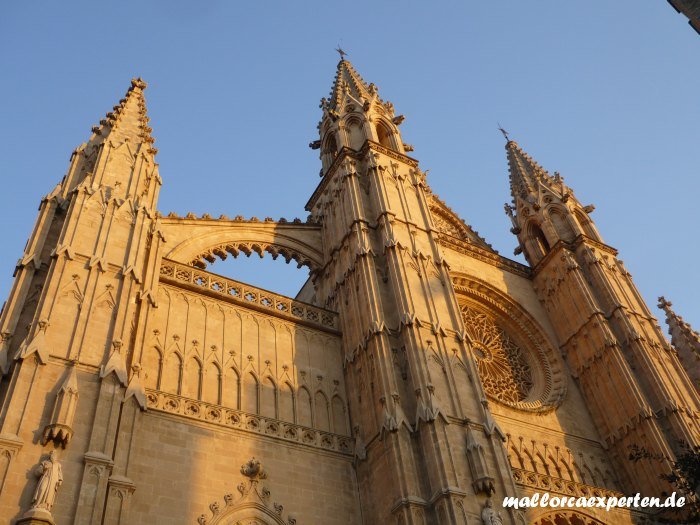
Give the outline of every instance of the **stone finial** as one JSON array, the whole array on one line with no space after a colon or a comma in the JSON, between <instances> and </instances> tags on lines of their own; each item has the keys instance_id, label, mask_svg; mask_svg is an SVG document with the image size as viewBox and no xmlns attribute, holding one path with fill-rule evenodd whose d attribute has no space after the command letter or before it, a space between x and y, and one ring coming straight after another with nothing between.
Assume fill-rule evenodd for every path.
<instances>
[{"instance_id":1,"label":"stone finial","mask_svg":"<svg viewBox=\"0 0 700 525\"><path fill-rule=\"evenodd\" d=\"M252 481L256 481L268 478L267 477L267 474L259 460L256 460L253 456L248 462L241 466L241 473Z\"/></svg>"},{"instance_id":2,"label":"stone finial","mask_svg":"<svg viewBox=\"0 0 700 525\"><path fill-rule=\"evenodd\" d=\"M147 88L147 83L140 77L136 77L138 78L132 78L131 81L131 87L133 88L137 88L143 90Z\"/></svg>"}]
</instances>

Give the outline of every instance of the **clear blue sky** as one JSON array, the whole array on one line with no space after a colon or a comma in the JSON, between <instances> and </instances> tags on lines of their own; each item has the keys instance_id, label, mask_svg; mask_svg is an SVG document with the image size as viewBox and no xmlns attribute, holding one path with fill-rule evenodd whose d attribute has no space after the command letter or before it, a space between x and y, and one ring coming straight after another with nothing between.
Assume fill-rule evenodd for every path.
<instances>
[{"instance_id":1,"label":"clear blue sky","mask_svg":"<svg viewBox=\"0 0 700 525\"><path fill-rule=\"evenodd\" d=\"M516 244L502 205L510 199L503 139L495 127L498 121L547 169L560 171L580 199L597 207L593 216L606 242L617 248L654 312L657 296L664 293L680 314L700 329L698 262L698 123L700 119L700 38L665 1L602 1L341 2L6 2L0 20L0 169L4 193L0 213L4 246L0 258L0 296L7 297L14 267L34 222L39 201L65 173L71 151L89 136L91 127L122 97L132 76L140 75L150 83L146 93L164 183L159 209L169 211L266 217L306 217L303 206L318 182L319 159L306 145L317 137L318 101L329 92L337 61L336 46L340 43L365 79L377 83L381 95L408 117L402 127L404 140L414 145L433 190L503 254L510 257ZM211 269L291 295L306 277L302 270L268 259L216 263Z\"/></svg>"}]
</instances>

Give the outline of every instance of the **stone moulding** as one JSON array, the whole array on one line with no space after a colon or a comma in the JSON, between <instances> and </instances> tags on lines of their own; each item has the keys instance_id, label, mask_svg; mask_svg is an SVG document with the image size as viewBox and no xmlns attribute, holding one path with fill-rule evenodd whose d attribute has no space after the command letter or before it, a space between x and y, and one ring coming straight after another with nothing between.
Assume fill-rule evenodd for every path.
<instances>
[{"instance_id":1,"label":"stone moulding","mask_svg":"<svg viewBox=\"0 0 700 525\"><path fill-rule=\"evenodd\" d=\"M160 282L182 287L239 305L285 319L309 325L339 335L339 317L337 313L310 305L263 289L258 288L183 264L173 261L164 259L160 269Z\"/></svg>"},{"instance_id":2,"label":"stone moulding","mask_svg":"<svg viewBox=\"0 0 700 525\"><path fill-rule=\"evenodd\" d=\"M239 430L314 448L349 457L353 457L355 447L353 438L319 430L254 414L247 413L233 409L150 389L146 389L147 409L190 419L217 426Z\"/></svg>"},{"instance_id":3,"label":"stone moulding","mask_svg":"<svg viewBox=\"0 0 700 525\"><path fill-rule=\"evenodd\" d=\"M463 240L458 239L440 231L437 238L438 244L457 252L487 263L500 269L505 270L529 279L533 276L530 268L517 262Z\"/></svg>"},{"instance_id":4,"label":"stone moulding","mask_svg":"<svg viewBox=\"0 0 700 525\"><path fill-rule=\"evenodd\" d=\"M625 497L622 493L603 488L593 486L563 479L522 469L514 469L512 471L513 478L516 484L528 487L555 493L577 497Z\"/></svg>"},{"instance_id":5,"label":"stone moulding","mask_svg":"<svg viewBox=\"0 0 700 525\"><path fill-rule=\"evenodd\" d=\"M332 179L338 167L342 165L345 158L352 158L358 160L365 158L366 154L371 150L375 151L393 159L401 161L414 168L419 164L417 160L387 148L371 140L366 140L359 152L348 147L343 147L336 157L331 165L323 176L320 183L305 206L306 211L311 211L318 198L323 192Z\"/></svg>"}]
</instances>

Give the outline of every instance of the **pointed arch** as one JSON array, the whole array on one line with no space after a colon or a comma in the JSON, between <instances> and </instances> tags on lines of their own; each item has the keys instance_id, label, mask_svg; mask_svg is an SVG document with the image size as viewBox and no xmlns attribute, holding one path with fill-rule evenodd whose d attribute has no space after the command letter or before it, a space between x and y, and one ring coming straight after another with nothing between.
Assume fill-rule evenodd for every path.
<instances>
[{"instance_id":1,"label":"pointed arch","mask_svg":"<svg viewBox=\"0 0 700 525\"><path fill-rule=\"evenodd\" d=\"M201 391L202 365L197 357L191 357L186 364L183 376L182 387L182 395L194 399L201 399Z\"/></svg>"},{"instance_id":2,"label":"pointed arch","mask_svg":"<svg viewBox=\"0 0 700 525\"><path fill-rule=\"evenodd\" d=\"M362 121L355 115L351 115L345 122L345 130L347 135L348 145L351 148L355 150L360 150L365 142L366 138Z\"/></svg>"},{"instance_id":3,"label":"pointed arch","mask_svg":"<svg viewBox=\"0 0 700 525\"><path fill-rule=\"evenodd\" d=\"M329 405L327 397L322 391L318 390L314 396L314 427L320 430L326 431L330 431Z\"/></svg>"},{"instance_id":4,"label":"pointed arch","mask_svg":"<svg viewBox=\"0 0 700 525\"><path fill-rule=\"evenodd\" d=\"M560 206L553 205L548 209L548 214L553 227L561 239L567 242L571 242L575 239L575 234L570 221L568 211Z\"/></svg>"},{"instance_id":5,"label":"pointed arch","mask_svg":"<svg viewBox=\"0 0 700 525\"><path fill-rule=\"evenodd\" d=\"M208 403L217 404L221 404L222 371L218 364L214 361L210 361L206 367L205 374L206 381L203 382L203 390L202 399Z\"/></svg>"},{"instance_id":6,"label":"pointed arch","mask_svg":"<svg viewBox=\"0 0 700 525\"><path fill-rule=\"evenodd\" d=\"M309 427L312 427L311 395L306 387L302 386L298 392L297 401L297 407L298 411L297 416L297 420L298 424Z\"/></svg>"},{"instance_id":7,"label":"pointed arch","mask_svg":"<svg viewBox=\"0 0 700 525\"><path fill-rule=\"evenodd\" d=\"M141 362L145 375L144 386L147 388L155 389L159 390L162 376L163 356L161 350L156 346L151 346L146 348L145 354Z\"/></svg>"},{"instance_id":8,"label":"pointed arch","mask_svg":"<svg viewBox=\"0 0 700 525\"><path fill-rule=\"evenodd\" d=\"M273 418L277 418L277 385L271 376L266 376L261 383L260 394L260 414L267 417Z\"/></svg>"},{"instance_id":9,"label":"pointed arch","mask_svg":"<svg viewBox=\"0 0 700 525\"><path fill-rule=\"evenodd\" d=\"M289 382L285 382L280 387L278 391L278 406L279 414L278 419L289 422L295 422L294 412L295 414L294 405L295 400L294 397L294 390L292 386Z\"/></svg>"},{"instance_id":10,"label":"pointed arch","mask_svg":"<svg viewBox=\"0 0 700 525\"><path fill-rule=\"evenodd\" d=\"M171 352L169 356L166 359L161 381L161 390L172 393L177 394L181 393L183 366L183 360L178 352Z\"/></svg>"},{"instance_id":11,"label":"pointed arch","mask_svg":"<svg viewBox=\"0 0 700 525\"><path fill-rule=\"evenodd\" d=\"M575 481L576 479L573 469L565 459L561 458L560 463L564 466L565 470L565 472L567 476L561 476L565 479L567 479L571 481Z\"/></svg>"},{"instance_id":12,"label":"pointed arch","mask_svg":"<svg viewBox=\"0 0 700 525\"><path fill-rule=\"evenodd\" d=\"M581 229L585 235L594 240L601 241L600 235L598 233L593 223L587 216L585 213L578 209L574 210L574 215Z\"/></svg>"},{"instance_id":13,"label":"pointed arch","mask_svg":"<svg viewBox=\"0 0 700 525\"><path fill-rule=\"evenodd\" d=\"M223 380L222 393L222 404L225 406L236 409L240 409L241 387L241 377L239 372L235 366L229 366L226 370Z\"/></svg>"},{"instance_id":14,"label":"pointed arch","mask_svg":"<svg viewBox=\"0 0 700 525\"><path fill-rule=\"evenodd\" d=\"M539 225L533 221L528 224L528 228L527 230L529 239L530 239L535 250L535 254L540 258L545 256L551 249L550 245L543 231Z\"/></svg>"},{"instance_id":15,"label":"pointed arch","mask_svg":"<svg viewBox=\"0 0 700 525\"><path fill-rule=\"evenodd\" d=\"M349 431L347 421L347 412L343 401L338 394L333 396L331 403L333 419L333 432L343 435L349 435Z\"/></svg>"},{"instance_id":16,"label":"pointed arch","mask_svg":"<svg viewBox=\"0 0 700 525\"><path fill-rule=\"evenodd\" d=\"M524 470L526 469L524 459L523 457L514 445L511 445L511 450L514 454L518 462L518 465L513 465L512 459L510 464L514 467L519 468Z\"/></svg>"},{"instance_id":17,"label":"pointed arch","mask_svg":"<svg viewBox=\"0 0 700 525\"><path fill-rule=\"evenodd\" d=\"M390 126L380 119L376 122L375 129L376 129L377 141L383 146L390 149L396 150L397 147L393 131Z\"/></svg>"},{"instance_id":18,"label":"pointed arch","mask_svg":"<svg viewBox=\"0 0 700 525\"><path fill-rule=\"evenodd\" d=\"M553 474L550 471L549 465L547 461L542 454L538 452L536 455L544 470L544 473L550 476Z\"/></svg>"},{"instance_id":19,"label":"pointed arch","mask_svg":"<svg viewBox=\"0 0 700 525\"><path fill-rule=\"evenodd\" d=\"M257 414L259 405L258 406L259 384L258 379L252 371L245 374L243 378L241 408L244 412Z\"/></svg>"}]
</instances>

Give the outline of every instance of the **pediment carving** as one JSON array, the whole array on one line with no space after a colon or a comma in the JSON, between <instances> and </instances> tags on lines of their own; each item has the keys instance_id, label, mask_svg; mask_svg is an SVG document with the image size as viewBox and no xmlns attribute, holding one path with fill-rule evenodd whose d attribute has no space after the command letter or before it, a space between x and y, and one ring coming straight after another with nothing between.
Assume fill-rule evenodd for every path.
<instances>
[{"instance_id":1,"label":"pediment carving","mask_svg":"<svg viewBox=\"0 0 700 525\"><path fill-rule=\"evenodd\" d=\"M252 458L241 467L241 473L244 479L237 487L237 493L228 493L223 496L223 502L217 500L209 504L209 514L203 513L197 519L198 525L296 525L296 518L291 515L285 513L283 505L274 501L268 488L261 483L267 478L267 473L258 459Z\"/></svg>"}]
</instances>

